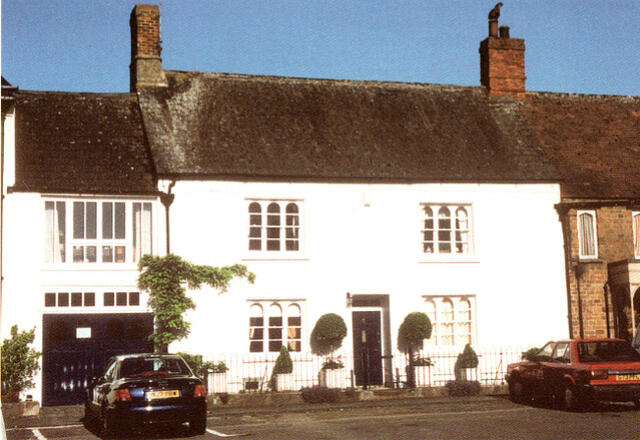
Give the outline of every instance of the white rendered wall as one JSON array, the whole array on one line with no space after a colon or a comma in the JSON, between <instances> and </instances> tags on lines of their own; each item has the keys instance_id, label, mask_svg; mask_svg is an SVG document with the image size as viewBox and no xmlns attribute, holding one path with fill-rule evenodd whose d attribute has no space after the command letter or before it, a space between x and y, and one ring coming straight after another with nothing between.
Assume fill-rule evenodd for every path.
<instances>
[{"instance_id":1,"label":"white rendered wall","mask_svg":"<svg viewBox=\"0 0 640 440\"><path fill-rule=\"evenodd\" d=\"M171 349L204 354L248 352L248 299L303 299L303 350L307 350L309 334L319 316L329 312L340 313L351 328L351 310L346 307L345 294L385 294L390 296L391 341L395 350L398 327L408 312L426 310L424 295L475 295L475 346L539 345L549 339L567 336L565 279L561 226L553 204L560 201L558 185L422 184L418 185L208 182L177 182L173 190L176 199L171 207L171 251L194 263L220 266L243 262L258 277L255 285L236 280L228 291L221 294L206 288L192 294L199 307L187 317L193 324L190 338L172 345ZM248 229L247 199L303 200L302 237L304 251L294 259L256 259L246 250ZM421 203L471 204L474 252L470 258L454 262L428 261L420 254ZM342 344L348 351L352 347L350 333Z\"/></svg>"}]
</instances>

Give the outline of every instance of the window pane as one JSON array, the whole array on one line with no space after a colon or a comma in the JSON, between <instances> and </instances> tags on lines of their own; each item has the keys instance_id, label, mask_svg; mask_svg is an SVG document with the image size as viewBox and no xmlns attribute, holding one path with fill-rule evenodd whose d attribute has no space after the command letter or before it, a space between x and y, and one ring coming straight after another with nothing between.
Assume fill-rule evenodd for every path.
<instances>
[{"instance_id":1,"label":"window pane","mask_svg":"<svg viewBox=\"0 0 640 440\"><path fill-rule=\"evenodd\" d=\"M289 327L290 326L300 326L301 324L301 317L299 316L291 316L287 318Z\"/></svg>"},{"instance_id":2,"label":"window pane","mask_svg":"<svg viewBox=\"0 0 640 440\"><path fill-rule=\"evenodd\" d=\"M69 305L69 294L67 293L58 293L58 306L61 307L68 307Z\"/></svg>"},{"instance_id":3,"label":"window pane","mask_svg":"<svg viewBox=\"0 0 640 440\"><path fill-rule=\"evenodd\" d=\"M102 205L102 237L105 239L113 239L113 204L110 202L103 202Z\"/></svg>"},{"instance_id":4,"label":"window pane","mask_svg":"<svg viewBox=\"0 0 640 440\"><path fill-rule=\"evenodd\" d=\"M269 317L269 326L282 326L282 317L280 316L278 317Z\"/></svg>"},{"instance_id":5,"label":"window pane","mask_svg":"<svg viewBox=\"0 0 640 440\"><path fill-rule=\"evenodd\" d=\"M594 231L593 216L588 213L584 213L579 216L580 236L580 252L581 256L595 256L595 248Z\"/></svg>"},{"instance_id":6,"label":"window pane","mask_svg":"<svg viewBox=\"0 0 640 440\"><path fill-rule=\"evenodd\" d=\"M103 246L102 249L102 261L105 262L113 262L113 247L111 246Z\"/></svg>"},{"instance_id":7,"label":"window pane","mask_svg":"<svg viewBox=\"0 0 640 440\"><path fill-rule=\"evenodd\" d=\"M260 326L260 327L264 325L264 318L260 317L250 317L250 326Z\"/></svg>"},{"instance_id":8,"label":"window pane","mask_svg":"<svg viewBox=\"0 0 640 440\"><path fill-rule=\"evenodd\" d=\"M125 203L117 202L115 204L114 221L115 235L114 233L116 239L125 239Z\"/></svg>"},{"instance_id":9,"label":"window pane","mask_svg":"<svg viewBox=\"0 0 640 440\"><path fill-rule=\"evenodd\" d=\"M257 341L251 341L250 344L250 352L263 352L263 341L261 340Z\"/></svg>"},{"instance_id":10,"label":"window pane","mask_svg":"<svg viewBox=\"0 0 640 440\"><path fill-rule=\"evenodd\" d=\"M634 214L633 219L634 244L635 255L636 257L640 257L640 214Z\"/></svg>"},{"instance_id":11,"label":"window pane","mask_svg":"<svg viewBox=\"0 0 640 440\"><path fill-rule=\"evenodd\" d=\"M86 202L86 239L97 239L97 202Z\"/></svg>"},{"instance_id":12,"label":"window pane","mask_svg":"<svg viewBox=\"0 0 640 440\"><path fill-rule=\"evenodd\" d=\"M277 340L275 341L269 341L269 352L279 352L282 345L282 341L281 340Z\"/></svg>"},{"instance_id":13,"label":"window pane","mask_svg":"<svg viewBox=\"0 0 640 440\"><path fill-rule=\"evenodd\" d=\"M117 306L126 306L127 304L127 292L117 292L116 303Z\"/></svg>"},{"instance_id":14,"label":"window pane","mask_svg":"<svg viewBox=\"0 0 640 440\"><path fill-rule=\"evenodd\" d=\"M74 227L73 236L74 239L85 239L84 227L85 223L84 218L84 202L74 202L73 205L73 229Z\"/></svg>"},{"instance_id":15,"label":"window pane","mask_svg":"<svg viewBox=\"0 0 640 440\"><path fill-rule=\"evenodd\" d=\"M87 292L85 293L84 294L84 305L87 306L95 306L95 293L93 292Z\"/></svg>"},{"instance_id":16,"label":"window pane","mask_svg":"<svg viewBox=\"0 0 640 440\"><path fill-rule=\"evenodd\" d=\"M115 262L117 263L121 263L125 262L126 256L126 250L125 246L116 246L115 249Z\"/></svg>"},{"instance_id":17,"label":"window pane","mask_svg":"<svg viewBox=\"0 0 640 440\"><path fill-rule=\"evenodd\" d=\"M84 262L84 246L73 246L73 262L75 263L80 262Z\"/></svg>"},{"instance_id":18,"label":"window pane","mask_svg":"<svg viewBox=\"0 0 640 440\"><path fill-rule=\"evenodd\" d=\"M54 293L45 293L45 307L55 307L56 305L56 294Z\"/></svg>"},{"instance_id":19,"label":"window pane","mask_svg":"<svg viewBox=\"0 0 640 440\"><path fill-rule=\"evenodd\" d=\"M71 306L75 307L79 307L82 306L82 293L80 292L73 292L71 295Z\"/></svg>"},{"instance_id":20,"label":"window pane","mask_svg":"<svg viewBox=\"0 0 640 440\"><path fill-rule=\"evenodd\" d=\"M140 305L140 296L139 292L130 292L129 295L129 305L132 306L136 306Z\"/></svg>"},{"instance_id":21,"label":"window pane","mask_svg":"<svg viewBox=\"0 0 640 440\"><path fill-rule=\"evenodd\" d=\"M86 246L86 256L87 262L96 262L97 260L97 247L95 246Z\"/></svg>"},{"instance_id":22,"label":"window pane","mask_svg":"<svg viewBox=\"0 0 640 440\"><path fill-rule=\"evenodd\" d=\"M115 296L114 292L105 292L103 296L103 305L106 306L114 306L115 302L114 300Z\"/></svg>"},{"instance_id":23,"label":"window pane","mask_svg":"<svg viewBox=\"0 0 640 440\"><path fill-rule=\"evenodd\" d=\"M262 328L254 328L250 329L250 339L253 340L262 340L264 336L264 329Z\"/></svg>"},{"instance_id":24,"label":"window pane","mask_svg":"<svg viewBox=\"0 0 640 440\"><path fill-rule=\"evenodd\" d=\"M270 341L275 339L280 340L282 339L282 328L280 328L270 327L268 332Z\"/></svg>"}]
</instances>

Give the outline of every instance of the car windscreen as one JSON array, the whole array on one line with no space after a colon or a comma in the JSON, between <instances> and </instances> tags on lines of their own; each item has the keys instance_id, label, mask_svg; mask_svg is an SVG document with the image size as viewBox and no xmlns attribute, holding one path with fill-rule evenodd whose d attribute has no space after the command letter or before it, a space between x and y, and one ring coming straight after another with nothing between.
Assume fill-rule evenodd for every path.
<instances>
[{"instance_id":1,"label":"car windscreen","mask_svg":"<svg viewBox=\"0 0 640 440\"><path fill-rule=\"evenodd\" d=\"M587 342L580 342L577 344L578 352L578 356L581 362L599 362L622 361L640 361L640 353L634 350L628 342L624 341L589 341Z\"/></svg>"},{"instance_id":2,"label":"car windscreen","mask_svg":"<svg viewBox=\"0 0 640 440\"><path fill-rule=\"evenodd\" d=\"M189 375L190 371L182 359L177 358L157 357L146 357L142 358L136 358L124 359L120 367L119 378L133 377L161 376L166 375Z\"/></svg>"}]
</instances>

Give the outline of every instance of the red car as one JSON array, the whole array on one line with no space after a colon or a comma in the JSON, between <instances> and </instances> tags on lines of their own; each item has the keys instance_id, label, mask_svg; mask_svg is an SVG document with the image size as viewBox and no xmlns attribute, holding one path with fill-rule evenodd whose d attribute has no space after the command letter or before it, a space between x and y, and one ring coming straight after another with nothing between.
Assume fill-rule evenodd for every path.
<instances>
[{"instance_id":1,"label":"red car","mask_svg":"<svg viewBox=\"0 0 640 440\"><path fill-rule=\"evenodd\" d=\"M607 339L574 339L548 342L543 348L528 360L508 365L506 379L509 385L510 396L513 401L522 403L539 398L550 399L560 407L568 410L579 409L597 401L633 402L640 410L640 355L626 340L606 338Z\"/></svg>"}]
</instances>

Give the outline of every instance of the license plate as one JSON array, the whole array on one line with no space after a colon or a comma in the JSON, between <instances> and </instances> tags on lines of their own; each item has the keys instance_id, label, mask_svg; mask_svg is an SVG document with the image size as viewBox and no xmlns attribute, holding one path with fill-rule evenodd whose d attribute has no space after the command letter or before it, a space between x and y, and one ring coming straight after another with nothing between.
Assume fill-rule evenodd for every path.
<instances>
[{"instance_id":1,"label":"license plate","mask_svg":"<svg viewBox=\"0 0 640 440\"><path fill-rule=\"evenodd\" d=\"M179 390L160 390L158 391L151 391L147 392L147 400L162 399L179 397L180 393Z\"/></svg>"},{"instance_id":2,"label":"license plate","mask_svg":"<svg viewBox=\"0 0 640 440\"><path fill-rule=\"evenodd\" d=\"M615 376L615 380L618 381L640 381L640 374L619 374Z\"/></svg>"}]
</instances>

